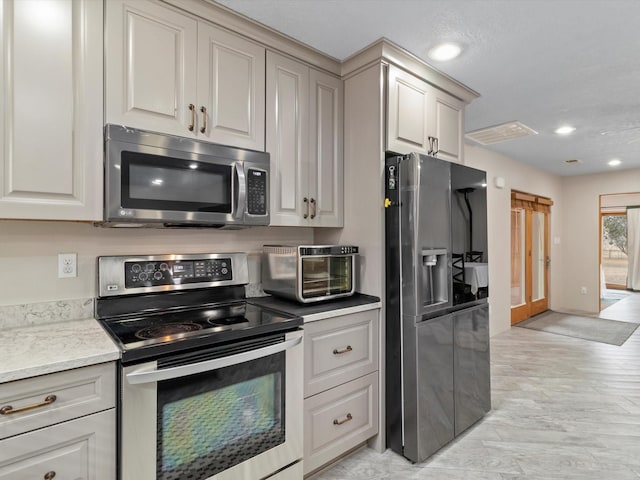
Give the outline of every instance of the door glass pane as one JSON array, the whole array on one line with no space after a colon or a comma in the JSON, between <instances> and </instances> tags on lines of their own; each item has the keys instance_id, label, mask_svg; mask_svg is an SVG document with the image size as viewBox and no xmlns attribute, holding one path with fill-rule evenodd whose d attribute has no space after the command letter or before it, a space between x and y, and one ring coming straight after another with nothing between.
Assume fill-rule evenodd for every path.
<instances>
[{"instance_id":1,"label":"door glass pane","mask_svg":"<svg viewBox=\"0 0 640 480\"><path fill-rule=\"evenodd\" d=\"M207 478L285 442L285 388L284 384L285 352L212 371L165 381L158 383L157 464L157 480L182 480L192 478Z\"/></svg>"},{"instance_id":2,"label":"door glass pane","mask_svg":"<svg viewBox=\"0 0 640 480\"><path fill-rule=\"evenodd\" d=\"M512 208L511 213L511 307L525 304L525 210L520 208Z\"/></svg>"},{"instance_id":3,"label":"door glass pane","mask_svg":"<svg viewBox=\"0 0 640 480\"><path fill-rule=\"evenodd\" d=\"M351 291L352 287L352 256L325 256L323 257L308 257L302 259L302 276L303 280L302 295L305 298L309 298L334 294L347 293Z\"/></svg>"},{"instance_id":4,"label":"door glass pane","mask_svg":"<svg viewBox=\"0 0 640 480\"><path fill-rule=\"evenodd\" d=\"M602 215L602 265L605 285L609 288L625 288L627 284L627 280L628 260L626 251L627 247L627 217L623 214L620 215Z\"/></svg>"},{"instance_id":5,"label":"door glass pane","mask_svg":"<svg viewBox=\"0 0 640 480\"><path fill-rule=\"evenodd\" d=\"M532 219L532 301L536 301L545 298L545 240L546 236L545 229L545 214L541 212L533 212Z\"/></svg>"}]
</instances>

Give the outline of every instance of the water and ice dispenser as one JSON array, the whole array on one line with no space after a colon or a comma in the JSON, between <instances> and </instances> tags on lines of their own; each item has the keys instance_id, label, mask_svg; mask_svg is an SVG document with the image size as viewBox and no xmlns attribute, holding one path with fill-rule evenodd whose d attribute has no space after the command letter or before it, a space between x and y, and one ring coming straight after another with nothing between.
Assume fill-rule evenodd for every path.
<instances>
[{"instance_id":1,"label":"water and ice dispenser","mask_svg":"<svg viewBox=\"0 0 640 480\"><path fill-rule=\"evenodd\" d=\"M422 292L423 308L428 308L434 306L443 304L449 302L448 250L440 248L429 248L421 250L422 266Z\"/></svg>"}]
</instances>

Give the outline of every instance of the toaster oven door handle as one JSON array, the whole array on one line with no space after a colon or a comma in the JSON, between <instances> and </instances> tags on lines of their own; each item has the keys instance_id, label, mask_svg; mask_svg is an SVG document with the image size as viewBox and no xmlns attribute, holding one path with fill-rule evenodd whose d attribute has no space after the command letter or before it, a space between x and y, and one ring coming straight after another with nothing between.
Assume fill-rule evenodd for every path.
<instances>
[{"instance_id":1,"label":"toaster oven door handle","mask_svg":"<svg viewBox=\"0 0 640 480\"><path fill-rule=\"evenodd\" d=\"M235 209L234 218L239 219L243 218L245 209L247 192L246 183L246 178L243 164L237 162L234 167L235 177L235 188L234 189L236 197L234 200L235 202Z\"/></svg>"},{"instance_id":2,"label":"toaster oven door handle","mask_svg":"<svg viewBox=\"0 0 640 480\"><path fill-rule=\"evenodd\" d=\"M133 372L126 374L126 378L129 384L141 384L150 383L177 378L219 369L268 356L281 352L294 347L300 344L302 340L302 336L279 343L229 356L186 365L157 370Z\"/></svg>"}]
</instances>

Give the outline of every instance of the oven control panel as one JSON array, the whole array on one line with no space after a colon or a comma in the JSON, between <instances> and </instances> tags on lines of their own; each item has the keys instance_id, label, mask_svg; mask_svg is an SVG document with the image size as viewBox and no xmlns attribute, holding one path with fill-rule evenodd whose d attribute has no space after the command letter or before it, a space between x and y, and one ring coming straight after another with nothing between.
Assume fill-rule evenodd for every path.
<instances>
[{"instance_id":1,"label":"oven control panel","mask_svg":"<svg viewBox=\"0 0 640 480\"><path fill-rule=\"evenodd\" d=\"M129 288L179 284L223 281L232 279L232 267L230 258L219 258L215 259L179 260L150 261L140 262L124 262L125 276L125 287Z\"/></svg>"},{"instance_id":2,"label":"oven control panel","mask_svg":"<svg viewBox=\"0 0 640 480\"><path fill-rule=\"evenodd\" d=\"M247 253L238 253L180 254L121 256L98 256L98 297L120 296L203 288L247 285L249 281Z\"/></svg>"}]
</instances>

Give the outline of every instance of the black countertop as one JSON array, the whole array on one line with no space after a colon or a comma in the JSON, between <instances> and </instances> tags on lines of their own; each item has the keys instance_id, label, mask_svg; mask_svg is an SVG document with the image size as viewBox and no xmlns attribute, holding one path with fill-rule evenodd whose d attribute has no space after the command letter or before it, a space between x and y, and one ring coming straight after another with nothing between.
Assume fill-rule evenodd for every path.
<instances>
[{"instance_id":1,"label":"black countertop","mask_svg":"<svg viewBox=\"0 0 640 480\"><path fill-rule=\"evenodd\" d=\"M247 302L271 308L280 311L302 317L312 315L326 313L347 308L358 307L380 302L379 298L374 296L358 293L356 293L352 296L333 300L314 303L304 304L293 301L272 296L258 297L247 298Z\"/></svg>"}]
</instances>

